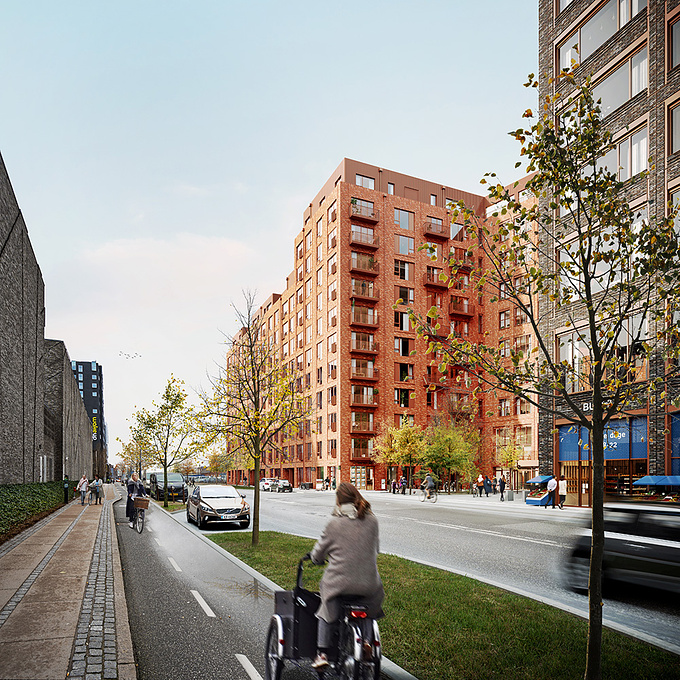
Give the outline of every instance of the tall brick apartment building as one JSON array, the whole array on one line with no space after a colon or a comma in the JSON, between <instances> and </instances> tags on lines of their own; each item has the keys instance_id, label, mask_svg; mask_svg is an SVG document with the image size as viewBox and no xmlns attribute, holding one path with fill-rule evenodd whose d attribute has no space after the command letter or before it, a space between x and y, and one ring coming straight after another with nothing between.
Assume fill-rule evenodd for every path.
<instances>
[{"instance_id":1,"label":"tall brick apartment building","mask_svg":"<svg viewBox=\"0 0 680 680\"><path fill-rule=\"evenodd\" d=\"M471 284L472 261L460 268L452 288L438 276L450 271L445 260L451 249L458 249L455 259L463 261L470 242L461 225L451 225L450 203L461 199L483 217L489 201L483 197L345 158L302 215L304 224L293 245L294 269L287 278L284 293L272 295L257 312L282 362L297 366L303 374L303 389L314 414L297 441L280 441L281 451L267 451L262 459L263 476L285 477L295 485L326 479L351 481L361 488L382 489L402 471L381 466L373 460L373 442L381 426L408 422L425 426L445 409L466 408L474 377L461 369L452 369L444 386L409 321L407 305L424 316L434 304L442 316L442 335L454 332L474 340L485 330L502 333L514 343L518 329L514 317L507 330L498 331L498 304L486 315ZM535 414L516 415L514 402L511 410L484 423L479 419L483 440L480 463L485 473L494 474L496 464L495 448L498 435L524 428L527 459L537 459ZM498 408L497 394L486 404L474 404L480 415L487 407ZM429 242L435 253L434 261L418 247ZM245 471L232 471L232 481L242 479ZM439 385L435 392L425 389L432 383ZM393 309L399 299L405 303Z\"/></svg>"},{"instance_id":2,"label":"tall brick apartment building","mask_svg":"<svg viewBox=\"0 0 680 680\"><path fill-rule=\"evenodd\" d=\"M680 2L676 0L539 0L539 73L553 75L574 60L581 63L575 71L577 79L591 74L596 97L602 99L602 113L618 144L612 165L618 165L631 207L653 216L664 215L669 201L677 202L680 197L680 32ZM680 414L645 402L635 417L619 419L611 425L617 429L619 447L605 451L605 490L610 493L622 484L624 493L630 492L632 481L645 474L680 474ZM564 473L569 481L567 503L589 504L590 462L586 444L571 429L550 417L540 416L540 471ZM564 319L558 314L550 314L541 334L554 334L559 346ZM662 361L656 361L646 367L650 374L666 370ZM541 96L551 95L555 84L543 79ZM559 436L550 435L556 426ZM671 436L663 436L666 427ZM669 384L671 392L678 389ZM648 169L648 175L639 174Z\"/></svg>"}]
</instances>

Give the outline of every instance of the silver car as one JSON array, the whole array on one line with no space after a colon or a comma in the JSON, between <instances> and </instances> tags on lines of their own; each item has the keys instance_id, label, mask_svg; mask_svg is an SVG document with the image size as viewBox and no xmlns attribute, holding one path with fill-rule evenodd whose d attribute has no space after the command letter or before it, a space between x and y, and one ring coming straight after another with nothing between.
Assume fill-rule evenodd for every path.
<instances>
[{"instance_id":1,"label":"silver car","mask_svg":"<svg viewBox=\"0 0 680 680\"><path fill-rule=\"evenodd\" d=\"M193 490L187 501L186 512L187 521L196 523L200 528L204 528L208 522L238 522L240 527L244 529L250 525L250 507L244 496L240 494L234 486L210 484L211 485L197 485Z\"/></svg>"}]
</instances>

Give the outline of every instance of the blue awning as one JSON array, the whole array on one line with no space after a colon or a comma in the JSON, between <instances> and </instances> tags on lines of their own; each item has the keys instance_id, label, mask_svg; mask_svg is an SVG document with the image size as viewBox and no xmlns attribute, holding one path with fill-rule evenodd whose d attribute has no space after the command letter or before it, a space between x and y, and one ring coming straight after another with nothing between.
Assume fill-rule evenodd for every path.
<instances>
[{"instance_id":1,"label":"blue awning","mask_svg":"<svg viewBox=\"0 0 680 680\"><path fill-rule=\"evenodd\" d=\"M535 484L545 483L545 482L549 481L552 477L552 475L539 475L527 481L526 483Z\"/></svg>"},{"instance_id":2,"label":"blue awning","mask_svg":"<svg viewBox=\"0 0 680 680\"><path fill-rule=\"evenodd\" d=\"M673 476L669 476L647 475L634 482L633 485L663 486L680 486L680 476L677 475Z\"/></svg>"}]
</instances>

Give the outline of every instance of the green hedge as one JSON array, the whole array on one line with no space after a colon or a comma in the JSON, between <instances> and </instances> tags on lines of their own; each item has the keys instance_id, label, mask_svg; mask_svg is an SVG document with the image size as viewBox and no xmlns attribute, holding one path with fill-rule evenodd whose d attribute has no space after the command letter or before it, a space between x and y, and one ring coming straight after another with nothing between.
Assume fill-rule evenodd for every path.
<instances>
[{"instance_id":1,"label":"green hedge","mask_svg":"<svg viewBox=\"0 0 680 680\"><path fill-rule=\"evenodd\" d=\"M59 480L50 482L23 484L0 485L0 536L6 534L18 525L22 524L32 517L40 513L54 508L62 504L64 500L63 482ZM73 481L69 485L69 498L73 498Z\"/></svg>"}]
</instances>

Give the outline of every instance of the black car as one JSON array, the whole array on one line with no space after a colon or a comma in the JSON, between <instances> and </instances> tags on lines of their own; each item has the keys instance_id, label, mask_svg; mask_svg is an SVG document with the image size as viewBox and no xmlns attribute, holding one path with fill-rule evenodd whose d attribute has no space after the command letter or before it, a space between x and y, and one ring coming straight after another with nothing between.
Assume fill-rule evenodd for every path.
<instances>
[{"instance_id":1,"label":"black car","mask_svg":"<svg viewBox=\"0 0 680 680\"><path fill-rule=\"evenodd\" d=\"M603 581L617 581L674 592L680 594L680 508L668 504L620 503L605 506L604 511L605 541L603 563ZM567 562L565 573L567 584L575 591L586 591L588 587L591 533L590 528L578 538Z\"/></svg>"},{"instance_id":2,"label":"black car","mask_svg":"<svg viewBox=\"0 0 680 680\"><path fill-rule=\"evenodd\" d=\"M247 528L250 524L250 506L234 486L210 484L211 485L197 485L193 490L187 502L186 512L187 522L195 522L200 528L204 528L209 521L216 521L223 522L227 521L239 523L240 528Z\"/></svg>"},{"instance_id":3,"label":"black car","mask_svg":"<svg viewBox=\"0 0 680 680\"><path fill-rule=\"evenodd\" d=\"M187 486L182 475L179 473L170 472L168 476L167 484L168 500L176 499L184 502L186 498L186 490ZM164 496L164 476L163 472L155 472L149 474L149 494L158 500L162 500Z\"/></svg>"}]
</instances>

